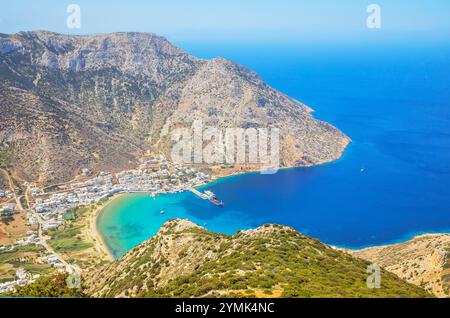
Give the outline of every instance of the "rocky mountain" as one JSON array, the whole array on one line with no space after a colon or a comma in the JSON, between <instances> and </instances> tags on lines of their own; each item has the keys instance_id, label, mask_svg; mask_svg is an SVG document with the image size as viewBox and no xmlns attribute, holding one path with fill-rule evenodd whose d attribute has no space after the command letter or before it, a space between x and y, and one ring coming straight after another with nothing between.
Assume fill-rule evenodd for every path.
<instances>
[{"instance_id":1,"label":"rocky mountain","mask_svg":"<svg viewBox=\"0 0 450 318\"><path fill-rule=\"evenodd\" d=\"M301 234L290 228L276 225L266 225L254 230L244 231L232 236L223 235L210 232L188 221L182 220L172 220L165 224L156 236L136 247L116 263L107 265L97 272L91 274L85 281L86 293L91 296L100 297L215 297L224 296L247 297L429 297L430 295L420 288L402 280L395 275L383 270L380 289L369 289L366 283L368 277L367 268L370 263L356 258L324 244L317 240Z\"/></svg>"},{"instance_id":2,"label":"rocky mountain","mask_svg":"<svg viewBox=\"0 0 450 318\"><path fill-rule=\"evenodd\" d=\"M422 287L439 297L450 297L450 235L446 234L428 234L416 237L409 241L402 243L378 247L374 247L358 251L349 251L351 255L376 263L409 282Z\"/></svg>"},{"instance_id":3,"label":"rocky mountain","mask_svg":"<svg viewBox=\"0 0 450 318\"><path fill-rule=\"evenodd\" d=\"M311 109L268 86L258 75L242 66L221 58L206 60L194 57L170 44L166 39L150 33L119 33L91 36L71 36L42 31L22 32L12 35L0 34L0 146L9 145L12 168L15 175L25 180L49 184L71 180L83 167L99 170L113 171L134 166L141 155L147 150L169 154L172 142L167 132L181 125L189 127L195 119L203 119L205 126L223 127L276 127L281 129L281 162L283 166L309 166L338 159L351 140L333 126L312 118Z\"/></svg>"}]
</instances>

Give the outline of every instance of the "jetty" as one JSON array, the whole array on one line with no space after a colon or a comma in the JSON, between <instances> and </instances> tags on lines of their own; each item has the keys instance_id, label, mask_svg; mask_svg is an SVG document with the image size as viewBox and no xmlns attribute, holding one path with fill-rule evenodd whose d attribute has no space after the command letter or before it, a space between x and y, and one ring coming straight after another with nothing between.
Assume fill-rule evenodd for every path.
<instances>
[{"instance_id":1,"label":"jetty","mask_svg":"<svg viewBox=\"0 0 450 318\"><path fill-rule=\"evenodd\" d=\"M189 188L188 189L188 190L199 197L204 200L208 200L210 198L207 195L191 187Z\"/></svg>"}]
</instances>

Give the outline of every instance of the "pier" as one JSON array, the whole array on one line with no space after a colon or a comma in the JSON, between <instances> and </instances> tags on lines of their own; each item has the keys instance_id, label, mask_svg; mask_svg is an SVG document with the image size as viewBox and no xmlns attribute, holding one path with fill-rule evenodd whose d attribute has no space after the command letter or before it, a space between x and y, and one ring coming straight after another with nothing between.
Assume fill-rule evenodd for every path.
<instances>
[{"instance_id":1,"label":"pier","mask_svg":"<svg viewBox=\"0 0 450 318\"><path fill-rule=\"evenodd\" d=\"M208 200L209 198L208 196L203 193L202 193L199 191L191 187L189 188L188 189L188 190L199 197L204 200Z\"/></svg>"}]
</instances>

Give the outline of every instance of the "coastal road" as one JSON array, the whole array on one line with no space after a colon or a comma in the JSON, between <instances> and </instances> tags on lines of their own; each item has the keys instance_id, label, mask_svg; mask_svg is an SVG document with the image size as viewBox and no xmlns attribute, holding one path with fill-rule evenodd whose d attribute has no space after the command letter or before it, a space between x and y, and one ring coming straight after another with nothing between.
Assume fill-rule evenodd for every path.
<instances>
[{"instance_id":1,"label":"coastal road","mask_svg":"<svg viewBox=\"0 0 450 318\"><path fill-rule=\"evenodd\" d=\"M25 190L24 196L25 194L25 199L27 203L28 208L31 209L31 206L29 196L29 186L27 186Z\"/></svg>"},{"instance_id":2,"label":"coastal road","mask_svg":"<svg viewBox=\"0 0 450 318\"><path fill-rule=\"evenodd\" d=\"M56 256L61 262L65 267L66 271L70 274L79 274L82 272L78 266L67 263L62 256L57 253L47 242L47 238L43 236L42 229L42 224L43 220L39 214L31 212L33 213L38 221L38 235L42 245L50 254ZM19 197L16 193L14 184L12 179L10 175L6 169L0 169L6 176L8 180L9 186L14 196L19 212L26 212L22 205L21 200L24 196L29 206L28 187L25 191L25 195Z\"/></svg>"},{"instance_id":3,"label":"coastal road","mask_svg":"<svg viewBox=\"0 0 450 318\"><path fill-rule=\"evenodd\" d=\"M42 221L40 216L36 215L38 219L38 235L40 239L42 245L47 251L49 253L57 257L60 261L65 267L66 271L70 274L71 274L75 273L79 275L81 273L81 269L76 265L72 265L66 262L63 257L56 252L47 242L47 238L43 235L42 228Z\"/></svg>"}]
</instances>

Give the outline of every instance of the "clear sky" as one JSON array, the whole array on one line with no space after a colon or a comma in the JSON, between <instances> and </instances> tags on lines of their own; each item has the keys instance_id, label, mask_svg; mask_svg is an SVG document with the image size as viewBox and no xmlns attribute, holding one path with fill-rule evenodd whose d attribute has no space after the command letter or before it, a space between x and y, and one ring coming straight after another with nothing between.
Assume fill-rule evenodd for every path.
<instances>
[{"instance_id":1,"label":"clear sky","mask_svg":"<svg viewBox=\"0 0 450 318\"><path fill-rule=\"evenodd\" d=\"M7 33L30 30L44 29L62 33L90 34L120 31L143 31L154 32L174 40L219 40L232 39L246 41L303 38L325 39L336 38L361 38L377 31L379 36L392 37L400 36L419 37L450 38L450 0L444 0L270 0L134 0L69 0L3 0L0 6L0 32ZM380 5L382 12L382 30L369 30L366 25L367 13L367 6L373 3ZM66 27L67 6L73 3L81 7L81 28L72 30Z\"/></svg>"}]
</instances>

